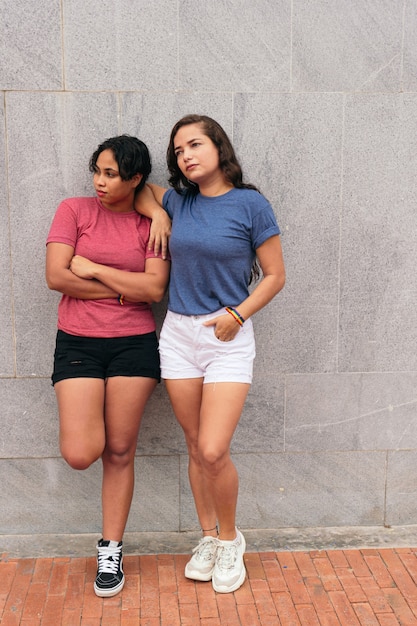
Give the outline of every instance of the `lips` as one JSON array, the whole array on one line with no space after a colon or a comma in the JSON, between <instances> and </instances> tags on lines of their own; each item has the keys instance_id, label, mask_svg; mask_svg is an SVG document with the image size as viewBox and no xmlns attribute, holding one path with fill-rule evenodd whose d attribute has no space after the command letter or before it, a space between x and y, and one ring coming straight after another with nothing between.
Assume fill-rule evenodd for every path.
<instances>
[{"instance_id":1,"label":"lips","mask_svg":"<svg viewBox=\"0 0 417 626\"><path fill-rule=\"evenodd\" d=\"M96 190L97 195L100 197L104 197L106 194L105 192L100 190Z\"/></svg>"}]
</instances>

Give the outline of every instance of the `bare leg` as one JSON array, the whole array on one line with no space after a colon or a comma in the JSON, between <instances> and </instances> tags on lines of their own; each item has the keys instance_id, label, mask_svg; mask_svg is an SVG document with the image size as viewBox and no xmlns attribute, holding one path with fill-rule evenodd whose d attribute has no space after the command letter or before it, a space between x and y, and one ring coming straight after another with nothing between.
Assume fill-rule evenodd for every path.
<instances>
[{"instance_id":1,"label":"bare leg","mask_svg":"<svg viewBox=\"0 0 417 626\"><path fill-rule=\"evenodd\" d=\"M206 482L210 485L210 489L220 528L219 538L223 540L233 540L236 536L236 510L238 494L238 477L236 469L230 457L230 447L233 435L238 424L250 385L239 383L212 383L204 385L199 432L199 454Z\"/></svg>"},{"instance_id":2,"label":"bare leg","mask_svg":"<svg viewBox=\"0 0 417 626\"><path fill-rule=\"evenodd\" d=\"M199 456L198 445L200 421L200 414L203 390L203 379L165 380L166 386L175 415L184 432L189 455L188 473L197 513L204 536L217 536L216 528L217 518L210 488L206 483L205 477Z\"/></svg>"},{"instance_id":3,"label":"bare leg","mask_svg":"<svg viewBox=\"0 0 417 626\"><path fill-rule=\"evenodd\" d=\"M57 397L60 422L60 444L61 454L72 468L82 470L88 467L101 456L105 445L104 406L105 385L103 380L94 378L76 378L63 380L55 384L54 388Z\"/></svg>"},{"instance_id":4,"label":"bare leg","mask_svg":"<svg viewBox=\"0 0 417 626\"><path fill-rule=\"evenodd\" d=\"M103 516L103 536L106 540L121 541L123 536L132 500L134 485L134 462L138 436L142 415L146 404L157 383L154 379L138 377L119 377L110 377L106 382L105 411L106 445L102 456L103 468L102 502Z\"/></svg>"},{"instance_id":5,"label":"bare leg","mask_svg":"<svg viewBox=\"0 0 417 626\"><path fill-rule=\"evenodd\" d=\"M230 458L230 444L242 410L249 388L249 384L229 383L203 384L202 379L186 379L184 380L166 380L166 386L177 418L184 431L189 453L189 470L190 482L201 527L207 529L214 527L218 519L220 526L220 538L226 540L234 539L236 535L235 519L238 489L238 479L236 470ZM215 532L204 533L215 535Z\"/></svg>"}]
</instances>

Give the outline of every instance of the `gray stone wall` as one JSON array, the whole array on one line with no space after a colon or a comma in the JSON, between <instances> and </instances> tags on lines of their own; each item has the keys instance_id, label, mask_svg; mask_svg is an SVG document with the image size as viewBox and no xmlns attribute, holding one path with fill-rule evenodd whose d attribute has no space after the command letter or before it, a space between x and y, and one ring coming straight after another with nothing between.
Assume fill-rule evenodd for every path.
<instances>
[{"instance_id":1,"label":"gray stone wall","mask_svg":"<svg viewBox=\"0 0 417 626\"><path fill-rule=\"evenodd\" d=\"M288 279L284 292L254 318L257 335L256 377L232 446L240 477L239 525L248 529L405 525L417 524L417 304L417 174L417 0L338 1L316 0L208 0L199 3L188 0L51 0L45 1L3 0L0 6L0 392L0 533L9 536L100 532L100 463L83 472L72 471L59 456L56 403L50 380L58 295L48 291L44 278L45 239L54 211L63 197L92 193L88 159L100 140L126 131L145 140L153 154L153 182L166 185L165 151L171 125L187 112L205 113L220 121L232 138L248 179L258 185L274 206L281 229ZM127 530L172 532L198 528L188 484L186 448L161 384L148 405L138 443L136 492ZM164 305L156 307L159 326L164 314Z\"/></svg>"}]
</instances>

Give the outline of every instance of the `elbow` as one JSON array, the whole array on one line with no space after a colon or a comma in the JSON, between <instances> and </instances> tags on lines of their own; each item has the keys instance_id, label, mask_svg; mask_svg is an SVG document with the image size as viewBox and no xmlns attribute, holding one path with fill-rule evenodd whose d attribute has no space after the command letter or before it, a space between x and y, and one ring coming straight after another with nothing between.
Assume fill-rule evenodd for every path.
<instances>
[{"instance_id":1,"label":"elbow","mask_svg":"<svg viewBox=\"0 0 417 626\"><path fill-rule=\"evenodd\" d=\"M152 299L152 303L157 303L161 302L165 294L165 288L159 287L158 287L154 289L152 294L151 295Z\"/></svg>"},{"instance_id":2,"label":"elbow","mask_svg":"<svg viewBox=\"0 0 417 626\"><path fill-rule=\"evenodd\" d=\"M275 284L275 295L276 295L284 288L286 280L286 276L284 271L283 273L278 276L277 276Z\"/></svg>"},{"instance_id":3,"label":"elbow","mask_svg":"<svg viewBox=\"0 0 417 626\"><path fill-rule=\"evenodd\" d=\"M60 286L58 282L54 276L47 273L46 276L46 283L49 289L55 291L60 291Z\"/></svg>"}]
</instances>

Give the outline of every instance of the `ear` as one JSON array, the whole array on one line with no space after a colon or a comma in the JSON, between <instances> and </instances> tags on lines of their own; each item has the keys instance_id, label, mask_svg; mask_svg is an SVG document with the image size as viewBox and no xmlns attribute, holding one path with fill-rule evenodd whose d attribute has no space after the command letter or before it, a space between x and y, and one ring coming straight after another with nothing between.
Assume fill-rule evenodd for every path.
<instances>
[{"instance_id":1,"label":"ear","mask_svg":"<svg viewBox=\"0 0 417 626\"><path fill-rule=\"evenodd\" d=\"M139 173L135 175L134 175L131 180L132 184L132 187L135 188L139 185L143 177L143 174Z\"/></svg>"}]
</instances>

